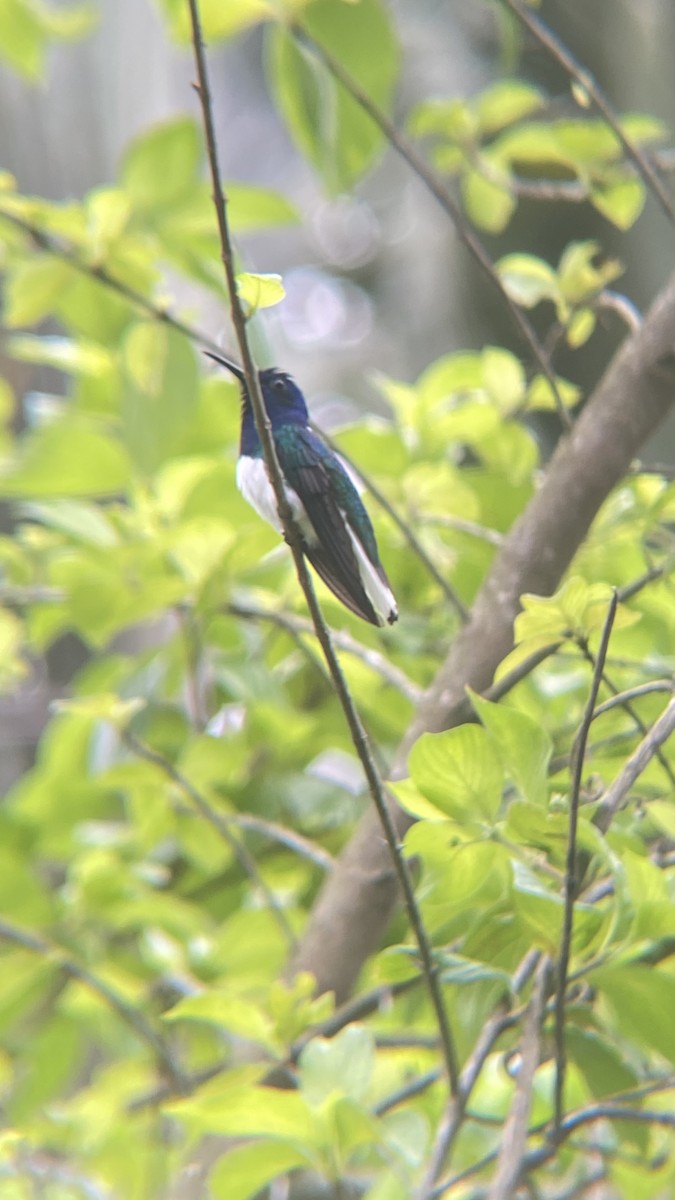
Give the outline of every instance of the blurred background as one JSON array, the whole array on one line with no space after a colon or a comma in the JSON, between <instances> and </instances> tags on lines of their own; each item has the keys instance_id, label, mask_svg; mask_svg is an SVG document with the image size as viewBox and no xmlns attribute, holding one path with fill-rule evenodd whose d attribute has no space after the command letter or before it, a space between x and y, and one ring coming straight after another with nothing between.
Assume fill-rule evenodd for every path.
<instances>
[{"instance_id":1,"label":"blurred background","mask_svg":"<svg viewBox=\"0 0 675 1200\"><path fill-rule=\"evenodd\" d=\"M504 344L521 356L524 350L494 290L478 273L442 210L406 166L389 150L352 195L329 199L294 147L268 97L264 73L264 34L258 29L211 50L210 61L223 179L265 185L283 192L300 212L300 223L240 241L239 249L247 269L283 274L288 298L264 318L270 358L297 376L318 419L326 425L353 408L380 409L384 403L372 380L374 372L410 382L440 354L490 343ZM94 30L82 40L52 46L45 83L33 86L3 65L0 69L0 167L16 175L19 190L57 200L78 199L91 188L113 182L128 143L154 124L187 112L199 120L191 49L171 43L159 8L150 0L96 0ZM675 59L675 3L663 0L544 0L540 10L545 21L594 74L617 110L651 112L675 130L672 64ZM423 98L471 97L504 70L500 6L487 0L389 0L403 50L402 76L395 103L399 122ZM589 206L522 203L508 228L497 238L481 235L492 258L523 247L555 264L569 239L598 238L605 254L622 259L627 271L617 285L641 308L646 307L673 266L673 234L655 200L649 197L642 217L627 236L608 224ZM25 770L45 720L53 680L57 686L75 670L83 650L71 639L64 639L45 679L34 677L14 695L0 699L0 741L4 751L1 784ZM585 348L558 360L558 369L589 391L624 332L618 317L610 313ZM174 302L227 349L235 346L226 315L210 297L177 279ZM542 50L526 39L517 72L570 105L569 81ZM20 396L29 388L54 385L53 372L45 386L36 368L0 357L0 366ZM663 462L675 440L671 431L653 452ZM551 320L550 307L532 314L541 332Z\"/></svg>"},{"instance_id":2,"label":"blurred background","mask_svg":"<svg viewBox=\"0 0 675 1200\"><path fill-rule=\"evenodd\" d=\"M347 395L364 407L378 406L379 398L368 377L373 370L410 381L432 360L447 351L498 342L523 352L500 302L458 242L448 220L409 169L389 151L351 197L328 200L292 143L268 99L263 69L264 35L259 28L213 50L211 64L223 178L262 184L281 190L298 208L303 223L240 243L247 268L284 275L288 298L267 320L272 358L297 375L316 406ZM191 50L171 44L159 9L149 0L96 0L97 23L85 40L53 47L45 85L33 87L3 67L0 71L0 166L16 174L20 190L64 200L113 180L128 141L154 123L185 112L198 116ZM675 129L672 65L675 54L675 4L665 0L543 0L541 16L597 78L618 111L650 111ZM503 49L498 5L477 0L389 0L405 55L396 113L400 120L424 97L470 96L499 75ZM640 308L646 306L671 267L672 234L656 202L650 198L636 228L626 237L586 206L523 203L503 236L484 239L493 258L523 246L555 263L570 237L595 237L628 268L619 284ZM586 387L593 382L622 331L616 317L608 317L604 328L572 362L558 364ZM555 95L569 96L568 81L542 50L526 41L518 72ZM211 307L197 311L202 327L231 344L224 315ZM182 293L179 302L203 306L204 298Z\"/></svg>"}]
</instances>

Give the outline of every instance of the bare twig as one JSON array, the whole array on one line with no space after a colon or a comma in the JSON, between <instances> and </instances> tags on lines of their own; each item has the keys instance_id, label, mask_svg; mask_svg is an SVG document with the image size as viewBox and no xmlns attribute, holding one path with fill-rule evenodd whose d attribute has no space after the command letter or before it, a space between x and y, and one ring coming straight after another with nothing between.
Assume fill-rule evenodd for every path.
<instances>
[{"instance_id":1,"label":"bare twig","mask_svg":"<svg viewBox=\"0 0 675 1200\"><path fill-rule=\"evenodd\" d=\"M202 38L198 0L189 0L199 94L203 115L206 144L221 243L222 257L229 291L232 317L242 360L246 385L266 466L273 489L281 523L292 552L300 585L304 593L316 632L320 644L377 812L419 950L421 965L440 1032L445 1068L450 1089L455 1093L458 1085L457 1057L430 944L415 897L410 873L401 849L394 818L361 721L343 675L305 563L300 535L294 524L291 507L286 493L256 371L249 350L244 314L237 294L234 258L220 176L209 83Z\"/></svg>"},{"instance_id":2,"label":"bare twig","mask_svg":"<svg viewBox=\"0 0 675 1200\"><path fill-rule=\"evenodd\" d=\"M569 823L564 892L564 905L560 952L557 967L557 976L555 1014L555 1039L556 1051L554 1097L554 1123L556 1131L560 1128L564 1109L564 1086L566 1070L565 1027L565 999L573 930L574 904L578 889L577 870L577 836L578 814L585 753L590 728L601 682L610 638L618 605L618 594L614 590L604 624L591 685L578 734L573 747L571 768L572 780L569 805Z\"/></svg>"},{"instance_id":3,"label":"bare twig","mask_svg":"<svg viewBox=\"0 0 675 1200\"><path fill-rule=\"evenodd\" d=\"M527 1008L520 1045L520 1063L514 1100L505 1124L495 1175L489 1195L489 1200L508 1200L512 1197L521 1172L527 1139L534 1076L540 1060L541 1046L541 1022L550 963L544 956L538 966L531 998Z\"/></svg>"},{"instance_id":4,"label":"bare twig","mask_svg":"<svg viewBox=\"0 0 675 1200\"><path fill-rule=\"evenodd\" d=\"M277 823L250 813L238 813L230 818L232 824L240 828L250 830L258 833L270 840L285 846L297 855L303 858L325 871L332 870L335 860L323 847L300 834Z\"/></svg>"},{"instance_id":5,"label":"bare twig","mask_svg":"<svg viewBox=\"0 0 675 1200\"><path fill-rule=\"evenodd\" d=\"M362 661L413 704L418 703L423 690L416 684L399 668L373 647L365 646L345 631L331 630L333 645ZM226 607L228 612L243 619L265 621L276 625L292 634L315 636L316 631L312 623L304 619L284 612L231 601Z\"/></svg>"},{"instance_id":6,"label":"bare twig","mask_svg":"<svg viewBox=\"0 0 675 1200\"><path fill-rule=\"evenodd\" d=\"M653 165L640 148L624 133L619 119L591 72L581 65L531 8L523 5L520 0L501 0L505 5L563 69L588 95L618 139L625 153L634 164L641 178L657 197L664 212L671 222L675 222L675 212L667 192Z\"/></svg>"},{"instance_id":7,"label":"bare twig","mask_svg":"<svg viewBox=\"0 0 675 1200\"><path fill-rule=\"evenodd\" d=\"M617 693L596 707L593 716L593 720L617 707L623 707L626 702L656 693L672 693L675 687L675 681L663 679L652 681L632 687L622 692Z\"/></svg>"},{"instance_id":8,"label":"bare twig","mask_svg":"<svg viewBox=\"0 0 675 1200\"><path fill-rule=\"evenodd\" d=\"M644 736L647 732L648 727L628 696L624 696L621 706L634 723L638 731ZM668 777L671 786L675 787L675 773L668 760L659 748L656 752L656 756L662 768ZM595 661L585 638L576 638L577 643L585 659L595 670ZM603 670L602 681L615 698L620 694L620 689L609 676L606 670Z\"/></svg>"},{"instance_id":9,"label":"bare twig","mask_svg":"<svg viewBox=\"0 0 675 1200\"><path fill-rule=\"evenodd\" d=\"M650 729L634 752L624 764L620 772L602 795L593 822L603 833L607 831L616 813L622 805L628 792L640 775L646 768L651 760L675 730L675 699L673 699Z\"/></svg>"},{"instance_id":10,"label":"bare twig","mask_svg":"<svg viewBox=\"0 0 675 1200\"><path fill-rule=\"evenodd\" d=\"M509 1012L506 999L495 1010L486 1022L462 1070L458 1094L450 1099L439 1125L429 1156L424 1178L418 1193L420 1200L426 1200L433 1195L435 1184L447 1160L462 1123L468 1101L486 1060L502 1033L516 1025L523 1015L523 1010ZM520 963L512 978L512 993L517 996L538 966L540 956L538 951L530 951Z\"/></svg>"}]
</instances>

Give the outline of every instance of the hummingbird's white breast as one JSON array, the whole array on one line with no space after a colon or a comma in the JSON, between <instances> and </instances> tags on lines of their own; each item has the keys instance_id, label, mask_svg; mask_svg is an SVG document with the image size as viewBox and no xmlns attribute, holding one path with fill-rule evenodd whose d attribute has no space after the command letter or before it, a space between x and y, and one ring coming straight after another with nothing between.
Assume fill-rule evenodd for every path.
<instances>
[{"instance_id":1,"label":"hummingbird's white breast","mask_svg":"<svg viewBox=\"0 0 675 1200\"><path fill-rule=\"evenodd\" d=\"M279 519L275 495L269 479L264 461L261 457L242 456L237 461L236 476L237 486L244 498L258 514L278 532L284 533ZM295 520L309 545L314 543L318 540L301 501L294 489L285 484L284 488Z\"/></svg>"}]
</instances>

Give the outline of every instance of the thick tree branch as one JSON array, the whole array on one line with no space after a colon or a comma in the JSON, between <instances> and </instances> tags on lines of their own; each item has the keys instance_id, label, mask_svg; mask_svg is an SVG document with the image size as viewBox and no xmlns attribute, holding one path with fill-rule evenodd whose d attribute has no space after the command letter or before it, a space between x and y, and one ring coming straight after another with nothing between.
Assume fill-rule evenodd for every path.
<instances>
[{"instance_id":1,"label":"thick tree branch","mask_svg":"<svg viewBox=\"0 0 675 1200\"><path fill-rule=\"evenodd\" d=\"M524 592L548 595L554 592L604 500L628 470L644 441L655 431L673 404L675 364L675 275L650 309L641 328L628 336L612 360L571 434L560 441L539 489L505 541L473 605L469 622L462 628L404 738L396 758L395 775L404 775L409 751L423 732L448 729L458 722L468 685L481 694L490 686L496 668L513 646L513 624ZM370 811L364 818L319 897L292 967L314 972L320 989L334 989L340 1000L349 994L363 962L378 947L396 902L396 883L377 819ZM403 837L412 820L393 804L392 814L399 836Z\"/></svg>"}]
</instances>

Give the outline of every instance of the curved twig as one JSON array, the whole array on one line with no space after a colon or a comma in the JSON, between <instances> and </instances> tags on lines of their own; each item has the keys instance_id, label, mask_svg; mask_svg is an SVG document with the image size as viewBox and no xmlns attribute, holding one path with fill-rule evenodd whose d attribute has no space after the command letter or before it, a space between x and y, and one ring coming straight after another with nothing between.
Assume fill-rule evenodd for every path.
<instances>
[{"instance_id":1,"label":"curved twig","mask_svg":"<svg viewBox=\"0 0 675 1200\"><path fill-rule=\"evenodd\" d=\"M404 898L408 915L419 950L422 969L440 1033L445 1068L450 1089L455 1093L458 1083L457 1056L430 943L415 896L409 869L401 848L392 811L362 724L335 653L329 631L322 614L305 561L299 532L296 528L277 458L270 425L261 394L258 376L249 349L245 318L237 293L233 251L219 169L208 76L203 45L198 0L189 0L193 40L207 151L220 237L222 257L229 291L232 317L242 359L245 381L266 466L273 489L281 523L293 556L299 582L306 599L316 633L329 669L338 699L342 707L355 750L362 765L381 829L384 833L388 856Z\"/></svg>"}]
</instances>

